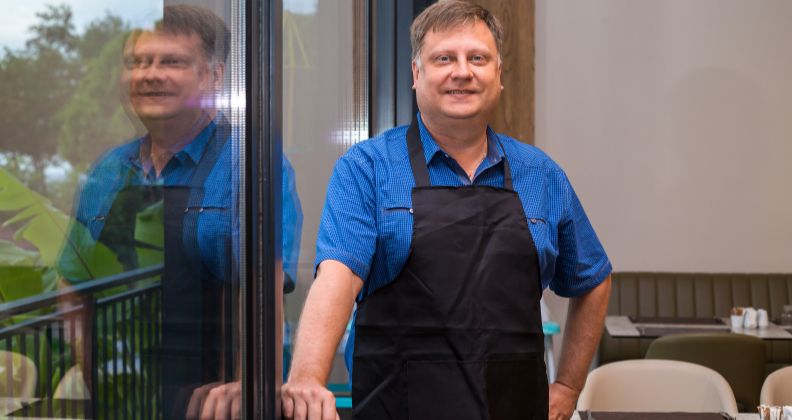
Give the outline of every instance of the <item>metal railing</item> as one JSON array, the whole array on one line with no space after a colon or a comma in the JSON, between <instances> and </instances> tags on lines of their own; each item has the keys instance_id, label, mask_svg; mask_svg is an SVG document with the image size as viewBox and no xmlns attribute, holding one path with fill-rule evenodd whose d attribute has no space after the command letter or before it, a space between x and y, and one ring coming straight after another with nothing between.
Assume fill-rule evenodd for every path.
<instances>
[{"instance_id":1,"label":"metal railing","mask_svg":"<svg viewBox=\"0 0 792 420\"><path fill-rule=\"evenodd\" d=\"M26 372L30 367L22 361L17 369L6 366L6 378L0 377L0 382L6 381L7 396L66 399L89 398L92 417L120 419L158 418L161 395L160 367L156 352L160 345L162 333L161 326L162 303L160 283L163 267L159 265L127 272L18 300L0 305L0 323L6 326L0 329L0 349L26 356L34 364L37 375L34 395L14 395L15 389L32 372ZM51 403L46 409L53 410Z\"/></svg>"}]
</instances>

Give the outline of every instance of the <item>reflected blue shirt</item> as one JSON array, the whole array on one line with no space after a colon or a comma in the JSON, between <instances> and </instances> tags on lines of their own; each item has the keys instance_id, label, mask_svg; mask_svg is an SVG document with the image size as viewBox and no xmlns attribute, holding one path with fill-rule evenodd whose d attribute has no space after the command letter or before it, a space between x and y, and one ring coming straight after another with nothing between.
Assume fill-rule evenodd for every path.
<instances>
[{"instance_id":1,"label":"reflected blue shirt","mask_svg":"<svg viewBox=\"0 0 792 420\"><path fill-rule=\"evenodd\" d=\"M317 241L316 266L325 260L336 260L344 264L365 282L358 301L397 277L407 260L412 236L411 191L415 184L409 161L406 140L407 126L400 126L354 146L337 162L329 183ZM432 185L459 186L470 185L503 186L503 156L508 156L515 191L519 194L538 254L542 287L549 287L558 295L572 297L584 294L605 280L612 270L611 264L563 170L539 149L488 129L488 152L471 181L460 166L439 147L421 121L419 116L419 132ZM352 333L347 345L347 366L351 367L351 346L354 341Z\"/></svg>"},{"instance_id":2,"label":"reflected blue shirt","mask_svg":"<svg viewBox=\"0 0 792 420\"><path fill-rule=\"evenodd\" d=\"M73 226L69 234L70 242L79 248L89 247L98 240L104 226L104 221L119 191L128 186L189 186L191 177L202 163L201 158L206 150L217 120L223 117L218 116L187 145L173 156L159 175L141 161L140 151L150 140L145 136L111 150L100 158L87 175L81 189L75 213L75 222L86 229ZM204 183L201 207L213 210L199 212L197 232L185 231L185 235L197 235L198 257L208 271L216 278L223 281L235 280L240 245L239 228L239 199L240 149L239 136L236 129L231 129L228 138ZM302 212L296 189L293 170L289 162L283 159L283 249L284 269L291 279L296 279L297 261L302 223ZM61 252L59 267L62 275L73 283L94 278L85 274L73 252ZM227 244L231 241L230 254Z\"/></svg>"}]
</instances>

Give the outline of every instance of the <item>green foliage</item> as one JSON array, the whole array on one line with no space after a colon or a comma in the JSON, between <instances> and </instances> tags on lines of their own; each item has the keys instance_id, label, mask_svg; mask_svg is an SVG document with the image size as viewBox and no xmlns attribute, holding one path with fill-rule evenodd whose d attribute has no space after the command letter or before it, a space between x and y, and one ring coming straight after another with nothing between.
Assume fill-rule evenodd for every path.
<instances>
[{"instance_id":1,"label":"green foliage","mask_svg":"<svg viewBox=\"0 0 792 420\"><path fill-rule=\"evenodd\" d=\"M120 104L119 81L122 69L121 62L122 47L126 37L126 33L118 33L100 49L99 55L88 61L86 71L73 95L58 113L56 117L60 125L58 140L58 154L77 167L84 167L96 159L99 154L118 145L120 141L134 137L136 129Z\"/></svg>"},{"instance_id":2,"label":"green foliage","mask_svg":"<svg viewBox=\"0 0 792 420\"><path fill-rule=\"evenodd\" d=\"M68 217L53 206L47 198L25 186L5 170L0 169L0 211L9 212L14 212L14 215L3 223L3 227L13 226L17 227L14 237L15 240L24 240L34 245L39 251L39 257L38 264L44 266L54 266L62 245L68 223Z\"/></svg>"}]
</instances>

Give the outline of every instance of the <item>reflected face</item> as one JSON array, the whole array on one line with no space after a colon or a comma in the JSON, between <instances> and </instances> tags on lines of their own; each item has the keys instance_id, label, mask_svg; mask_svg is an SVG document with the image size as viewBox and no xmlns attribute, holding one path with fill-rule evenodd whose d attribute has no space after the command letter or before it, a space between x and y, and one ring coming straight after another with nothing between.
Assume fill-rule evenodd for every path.
<instances>
[{"instance_id":1,"label":"reflected face","mask_svg":"<svg viewBox=\"0 0 792 420\"><path fill-rule=\"evenodd\" d=\"M430 31L425 35L418 59L412 66L414 85L418 106L423 116L431 120L445 119L481 119L486 120L497 105L501 90L500 74L501 70L495 39L485 23L477 20L474 24L462 25L440 32Z\"/></svg>"},{"instance_id":2,"label":"reflected face","mask_svg":"<svg viewBox=\"0 0 792 420\"><path fill-rule=\"evenodd\" d=\"M206 106L202 99L211 98L222 70L220 66L211 66L202 48L200 39L197 34L185 35L176 35L157 32L143 32L124 49L124 74L121 81L127 86L130 105L139 118L144 121L194 118L201 112L201 108Z\"/></svg>"}]
</instances>

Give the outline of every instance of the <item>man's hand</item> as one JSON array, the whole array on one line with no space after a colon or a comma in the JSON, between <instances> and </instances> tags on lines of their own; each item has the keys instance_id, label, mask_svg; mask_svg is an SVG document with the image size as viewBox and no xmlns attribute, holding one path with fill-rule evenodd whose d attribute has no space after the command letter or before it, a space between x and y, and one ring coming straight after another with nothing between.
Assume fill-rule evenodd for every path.
<instances>
[{"instance_id":1,"label":"man's hand","mask_svg":"<svg viewBox=\"0 0 792 420\"><path fill-rule=\"evenodd\" d=\"M339 418L335 406L335 398L332 393L322 384L317 381L309 380L292 379L282 387L282 408L284 418L295 420L338 420Z\"/></svg>"},{"instance_id":2,"label":"man's hand","mask_svg":"<svg viewBox=\"0 0 792 420\"><path fill-rule=\"evenodd\" d=\"M218 383L211 383L195 389L191 396L185 416L186 419L216 420L241 419L241 382L238 381L224 384Z\"/></svg>"},{"instance_id":3,"label":"man's hand","mask_svg":"<svg viewBox=\"0 0 792 420\"><path fill-rule=\"evenodd\" d=\"M557 382L549 385L549 420L569 420L571 417L574 411L579 392L563 384Z\"/></svg>"}]
</instances>

